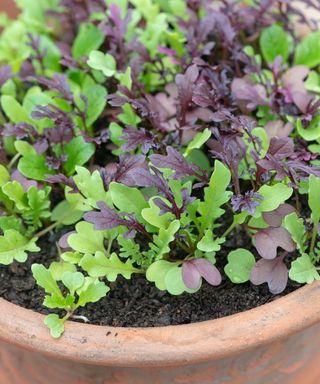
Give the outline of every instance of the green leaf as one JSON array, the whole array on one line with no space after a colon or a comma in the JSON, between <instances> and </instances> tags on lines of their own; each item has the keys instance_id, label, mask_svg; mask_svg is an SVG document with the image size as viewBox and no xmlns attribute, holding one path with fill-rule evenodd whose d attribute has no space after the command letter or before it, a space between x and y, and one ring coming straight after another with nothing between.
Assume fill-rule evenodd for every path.
<instances>
[{"instance_id":1,"label":"green leaf","mask_svg":"<svg viewBox=\"0 0 320 384\"><path fill-rule=\"evenodd\" d=\"M297 246L301 253L305 252L306 247L305 243L306 239L306 231L303 219L301 217L300 220L295 212L293 212L285 217L283 222L283 226L287 229L291 236L293 240L297 245Z\"/></svg>"},{"instance_id":2,"label":"green leaf","mask_svg":"<svg viewBox=\"0 0 320 384\"><path fill-rule=\"evenodd\" d=\"M77 222L81 219L83 215L82 211L78 210L66 200L64 200L58 204L53 210L51 216L51 221L56 222L58 222L64 225L71 225Z\"/></svg>"},{"instance_id":3,"label":"green leaf","mask_svg":"<svg viewBox=\"0 0 320 384\"><path fill-rule=\"evenodd\" d=\"M207 229L209 230L206 230L204 235L200 241L198 242L197 247L200 250L204 252L215 252L220 250L221 248L220 244L224 242L226 240L223 238L214 238L213 233L211 229Z\"/></svg>"},{"instance_id":4,"label":"green leaf","mask_svg":"<svg viewBox=\"0 0 320 384\"><path fill-rule=\"evenodd\" d=\"M15 181L7 182L2 188L3 193L11 200L11 201L15 203L17 209L21 211L23 211L28 208L27 201L25 193L21 184L14 180Z\"/></svg>"},{"instance_id":5,"label":"green leaf","mask_svg":"<svg viewBox=\"0 0 320 384\"><path fill-rule=\"evenodd\" d=\"M237 284L246 282L250 279L250 275L251 271L255 264L255 258L251 252L242 248L233 251L228 254L228 263L225 267L224 270L226 274L232 282Z\"/></svg>"},{"instance_id":6,"label":"green leaf","mask_svg":"<svg viewBox=\"0 0 320 384\"><path fill-rule=\"evenodd\" d=\"M307 254L303 254L303 255L293 262L292 262L289 274L290 279L299 283L306 283L310 284L311 283L315 280L320 280L320 276L316 268L311 261L309 256Z\"/></svg>"},{"instance_id":7,"label":"green leaf","mask_svg":"<svg viewBox=\"0 0 320 384\"><path fill-rule=\"evenodd\" d=\"M72 272L66 271L62 276L62 282L67 289L68 287L69 293L73 296L76 290L82 287L85 281L84 275L82 273L78 272Z\"/></svg>"},{"instance_id":8,"label":"green leaf","mask_svg":"<svg viewBox=\"0 0 320 384\"><path fill-rule=\"evenodd\" d=\"M0 163L0 188L7 183L10 179L10 175L6 168L2 165Z\"/></svg>"},{"instance_id":9,"label":"green leaf","mask_svg":"<svg viewBox=\"0 0 320 384\"><path fill-rule=\"evenodd\" d=\"M293 192L293 189L282 183L279 183L272 186L264 185L257 191L263 198L259 205L256 209L255 217L259 216L263 212L268 212L272 211L276 209L287 200L290 198Z\"/></svg>"},{"instance_id":10,"label":"green leaf","mask_svg":"<svg viewBox=\"0 0 320 384\"><path fill-rule=\"evenodd\" d=\"M37 238L29 240L14 229L9 230L5 231L3 236L0 236L0 264L9 265L15 260L21 263L27 261L27 252L37 252L41 250L36 244Z\"/></svg>"},{"instance_id":11,"label":"green leaf","mask_svg":"<svg viewBox=\"0 0 320 384\"><path fill-rule=\"evenodd\" d=\"M42 181L46 180L46 175L54 173L51 171L46 163L46 159L44 155L29 155L21 158L18 164L18 170L27 178L35 180Z\"/></svg>"},{"instance_id":12,"label":"green leaf","mask_svg":"<svg viewBox=\"0 0 320 384\"><path fill-rule=\"evenodd\" d=\"M80 195L80 201L79 199L79 194L75 196L77 194L72 193L65 196L70 203L75 198L79 201L79 205L77 205L77 209L86 210L90 210L97 207L96 202L102 201L108 203L108 194L105 190L102 179L98 170L95 171L91 174L89 170L83 167L76 166L76 174L73 178L79 190L85 198L84 200Z\"/></svg>"},{"instance_id":13,"label":"green leaf","mask_svg":"<svg viewBox=\"0 0 320 384\"><path fill-rule=\"evenodd\" d=\"M85 107L87 107L87 118L86 123L89 127L96 121L101 114L105 108L107 100L106 101L107 91L105 87L96 83L90 76L86 76L81 89L81 95L85 96L87 101L87 106L80 97L76 104L80 105L81 110L85 111Z\"/></svg>"},{"instance_id":14,"label":"green leaf","mask_svg":"<svg viewBox=\"0 0 320 384\"><path fill-rule=\"evenodd\" d=\"M49 270L54 280L59 281L63 280L62 279L63 274L66 272L76 272L76 266L68 262L61 261L59 262L52 262L49 268Z\"/></svg>"},{"instance_id":15,"label":"green leaf","mask_svg":"<svg viewBox=\"0 0 320 384\"><path fill-rule=\"evenodd\" d=\"M64 147L65 154L67 155L67 160L65 164L64 163L64 168L69 176L74 173L76 166L81 166L87 162L92 156L95 152L95 148L94 144L85 142L82 136L79 136L74 138L67 144Z\"/></svg>"},{"instance_id":16,"label":"green leaf","mask_svg":"<svg viewBox=\"0 0 320 384\"><path fill-rule=\"evenodd\" d=\"M159 260L151 264L147 270L146 275L147 280L151 282L154 282L157 288L162 291L166 290L165 277L168 271L176 266L176 263L172 263L168 261L164 260Z\"/></svg>"},{"instance_id":17,"label":"green leaf","mask_svg":"<svg viewBox=\"0 0 320 384\"><path fill-rule=\"evenodd\" d=\"M295 64L300 64L305 65L311 68L315 67L320 64L320 31L316 31L318 32L313 32L303 39L301 43L296 47L295 58Z\"/></svg>"},{"instance_id":18,"label":"green leaf","mask_svg":"<svg viewBox=\"0 0 320 384\"><path fill-rule=\"evenodd\" d=\"M309 180L308 203L311 210L311 216L313 223L318 223L320 219L320 178L319 178L314 175L309 175Z\"/></svg>"},{"instance_id":19,"label":"green leaf","mask_svg":"<svg viewBox=\"0 0 320 384\"><path fill-rule=\"evenodd\" d=\"M228 168L216 159L214 171L211 177L208 187L204 189L204 202L199 203L199 211L202 217L201 218L202 226L203 230L207 229L211 229L213 226L214 220L223 215L224 210L219 207L228 202L232 193L227 190L231 180L231 174Z\"/></svg>"},{"instance_id":20,"label":"green leaf","mask_svg":"<svg viewBox=\"0 0 320 384\"><path fill-rule=\"evenodd\" d=\"M77 252L65 252L61 254L61 259L68 263L75 264L79 264L81 260L83 257L83 255Z\"/></svg>"},{"instance_id":21,"label":"green leaf","mask_svg":"<svg viewBox=\"0 0 320 384\"><path fill-rule=\"evenodd\" d=\"M319 74L315 71L311 71L306 81L304 82L306 90L317 93L320 93L320 78Z\"/></svg>"},{"instance_id":22,"label":"green leaf","mask_svg":"<svg viewBox=\"0 0 320 384\"><path fill-rule=\"evenodd\" d=\"M264 59L269 63L273 63L277 56L282 56L283 59L282 62L286 62L289 56L291 48L290 40L290 36L284 31L284 29L277 25L273 25L263 30L260 39L260 46Z\"/></svg>"},{"instance_id":23,"label":"green leaf","mask_svg":"<svg viewBox=\"0 0 320 384\"><path fill-rule=\"evenodd\" d=\"M210 139L211 135L211 131L207 128L202 132L197 133L190 143L188 145L185 151L184 156L187 157L189 156L193 149L199 149Z\"/></svg>"},{"instance_id":24,"label":"green leaf","mask_svg":"<svg viewBox=\"0 0 320 384\"><path fill-rule=\"evenodd\" d=\"M180 227L180 222L177 220L172 221L167 229L161 228L160 227L159 233L158 235L154 235L153 239L153 243L150 243L150 247L155 256L156 259L161 259L162 257L170 252L170 248L169 244L173 241L174 241L176 232L178 231Z\"/></svg>"},{"instance_id":25,"label":"green leaf","mask_svg":"<svg viewBox=\"0 0 320 384\"><path fill-rule=\"evenodd\" d=\"M97 50L101 46L105 38L103 32L99 28L94 25L90 23L80 23L80 29L76 38L74 41L72 48L72 54L75 59L79 60L83 58L83 56L88 56L92 50Z\"/></svg>"},{"instance_id":26,"label":"green leaf","mask_svg":"<svg viewBox=\"0 0 320 384\"><path fill-rule=\"evenodd\" d=\"M304 128L300 119L298 119L296 124L297 130L300 136L307 141L312 141L316 140L320 138L320 115L319 115L315 117L311 120L311 121L307 128Z\"/></svg>"},{"instance_id":27,"label":"green leaf","mask_svg":"<svg viewBox=\"0 0 320 384\"><path fill-rule=\"evenodd\" d=\"M1 104L2 108L12 123L16 123L15 124L23 122L32 124L33 120L29 117L27 111L18 103L14 97L10 96L2 96L1 99Z\"/></svg>"},{"instance_id":28,"label":"green leaf","mask_svg":"<svg viewBox=\"0 0 320 384\"><path fill-rule=\"evenodd\" d=\"M51 314L46 316L44 321L45 325L49 328L51 336L54 338L59 338L64 332L64 325L65 321L64 319L60 319L58 315L54 314Z\"/></svg>"},{"instance_id":29,"label":"green leaf","mask_svg":"<svg viewBox=\"0 0 320 384\"><path fill-rule=\"evenodd\" d=\"M177 266L173 267L175 268L172 268L166 273L165 278L165 283L166 289L170 294L175 295L180 295L184 292L193 293L197 292L200 289L201 285L201 281L199 287L196 289L191 289L187 288L183 281L182 276L182 268Z\"/></svg>"},{"instance_id":30,"label":"green leaf","mask_svg":"<svg viewBox=\"0 0 320 384\"><path fill-rule=\"evenodd\" d=\"M138 188L129 187L120 183L112 182L109 187L111 198L113 203L120 211L128 213L135 213L138 218L141 217L141 212L144 208L148 207L148 204L140 190L136 189Z\"/></svg>"},{"instance_id":31,"label":"green leaf","mask_svg":"<svg viewBox=\"0 0 320 384\"><path fill-rule=\"evenodd\" d=\"M102 52L94 50L90 54L87 64L93 69L102 71L105 76L107 77L111 77L115 75L117 70L116 63L116 62L113 56L109 54L105 54Z\"/></svg>"},{"instance_id":32,"label":"green leaf","mask_svg":"<svg viewBox=\"0 0 320 384\"><path fill-rule=\"evenodd\" d=\"M27 142L25 141L20 140L16 140L14 143L14 146L17 152L24 157L26 157L30 155L37 155L37 153L33 146Z\"/></svg>"},{"instance_id":33,"label":"green leaf","mask_svg":"<svg viewBox=\"0 0 320 384\"><path fill-rule=\"evenodd\" d=\"M94 303L98 301L102 298L105 297L108 292L109 292L110 288L106 286L103 282L96 282L98 283L93 283L89 285L86 289L79 294L79 299L77 305L78 306L84 306L88 303Z\"/></svg>"},{"instance_id":34,"label":"green leaf","mask_svg":"<svg viewBox=\"0 0 320 384\"><path fill-rule=\"evenodd\" d=\"M8 230L13 229L20 233L24 232L23 231L23 224L21 219L15 216L1 216L0 219L0 229L4 232Z\"/></svg>"},{"instance_id":35,"label":"green leaf","mask_svg":"<svg viewBox=\"0 0 320 384\"><path fill-rule=\"evenodd\" d=\"M33 264L32 266L32 270L33 276L37 282L37 284L45 290L45 292L53 296L63 298L63 296L57 283L55 279L54 279L50 270L45 268L43 265L37 264Z\"/></svg>"},{"instance_id":36,"label":"green leaf","mask_svg":"<svg viewBox=\"0 0 320 384\"><path fill-rule=\"evenodd\" d=\"M149 206L148 208L144 208L141 213L144 220L151 225L157 228L162 228L164 229L168 227L174 216L169 212L166 213L161 215L160 213L160 209L154 202L152 198L149 201Z\"/></svg>"},{"instance_id":37,"label":"green leaf","mask_svg":"<svg viewBox=\"0 0 320 384\"><path fill-rule=\"evenodd\" d=\"M94 254L98 251L105 253L104 242L104 235L102 231L96 231L91 223L86 222L82 221L76 225L76 229L77 233L71 234L68 238L68 243L72 249L81 253L88 254Z\"/></svg>"},{"instance_id":38,"label":"green leaf","mask_svg":"<svg viewBox=\"0 0 320 384\"><path fill-rule=\"evenodd\" d=\"M83 269L92 277L104 277L106 276L108 280L112 282L116 280L119 274L120 275L127 279L130 279L133 273L140 273L140 270L133 267L132 262L128 259L124 264L114 252L109 258L103 252L96 252L95 256L89 255L90 254L85 255L80 264Z\"/></svg>"}]
</instances>

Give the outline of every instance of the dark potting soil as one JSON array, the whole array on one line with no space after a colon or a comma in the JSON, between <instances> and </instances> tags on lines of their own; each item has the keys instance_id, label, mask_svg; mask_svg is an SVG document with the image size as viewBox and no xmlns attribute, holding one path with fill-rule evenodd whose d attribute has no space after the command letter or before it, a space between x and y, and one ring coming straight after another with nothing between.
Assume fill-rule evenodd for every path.
<instances>
[{"instance_id":1,"label":"dark potting soil","mask_svg":"<svg viewBox=\"0 0 320 384\"><path fill-rule=\"evenodd\" d=\"M112 288L108 295L97 303L88 305L84 308L79 309L76 314L84 316L93 324L129 327L147 327L185 324L219 318L248 310L274 300L298 288L299 284L289 281L287 289L280 295L274 296L269 292L266 284L259 286L254 286L249 283L237 285L232 284L223 274L223 282L219 287L214 287L204 283L201 289L195 294L184 294L180 296L172 296L167 293L159 291L156 287L141 276L135 276L128 281L120 277L117 282L107 284ZM10 266L0 266L0 297L20 306L45 314L50 311L41 305L45 296L43 290L37 286L32 276L31 267L32 263L40 263L48 267L52 261L57 259L57 251L56 242L61 234L41 239L40 247L47 244L47 250L34 254L30 254L28 261L24 264L14 263ZM217 267L223 272L223 265ZM229 244L230 248L234 248L234 244Z\"/></svg>"}]
</instances>

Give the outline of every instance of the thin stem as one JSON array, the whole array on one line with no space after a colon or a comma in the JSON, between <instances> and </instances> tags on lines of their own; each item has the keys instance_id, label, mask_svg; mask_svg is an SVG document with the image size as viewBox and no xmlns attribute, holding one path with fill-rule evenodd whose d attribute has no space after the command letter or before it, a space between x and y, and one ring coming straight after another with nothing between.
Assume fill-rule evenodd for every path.
<instances>
[{"instance_id":1,"label":"thin stem","mask_svg":"<svg viewBox=\"0 0 320 384\"><path fill-rule=\"evenodd\" d=\"M35 235L33 236L38 238L43 236L49 232L57 227L60 223L59 221L58 221L54 223L42 230L35 234Z\"/></svg>"},{"instance_id":2,"label":"thin stem","mask_svg":"<svg viewBox=\"0 0 320 384\"><path fill-rule=\"evenodd\" d=\"M8 166L9 171L20 157L21 156L20 153L17 153L11 160L8 165Z\"/></svg>"},{"instance_id":3,"label":"thin stem","mask_svg":"<svg viewBox=\"0 0 320 384\"><path fill-rule=\"evenodd\" d=\"M319 220L318 220L316 221L315 222L313 227L312 238L310 248L310 253L313 253L316 241L316 239L318 231Z\"/></svg>"}]
</instances>

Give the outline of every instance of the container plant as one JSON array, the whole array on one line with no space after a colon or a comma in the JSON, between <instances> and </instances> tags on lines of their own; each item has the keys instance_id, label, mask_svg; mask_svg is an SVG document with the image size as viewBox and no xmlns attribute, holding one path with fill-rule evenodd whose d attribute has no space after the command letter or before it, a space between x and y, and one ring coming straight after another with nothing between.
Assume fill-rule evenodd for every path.
<instances>
[{"instance_id":1,"label":"container plant","mask_svg":"<svg viewBox=\"0 0 320 384\"><path fill-rule=\"evenodd\" d=\"M319 30L315 20L305 18L301 5L320 11L312 0L301 1L299 7L285 1L133 0L44 0L40 1L18 0L21 13L16 21L1 16L0 59L1 112L0 143L0 290L2 315L0 319L0 380L12 383L234 383L316 383L318 379L320 320L319 288L320 250L319 233L320 211L320 121ZM308 36L300 37L295 26L298 21L308 27Z\"/></svg>"}]
</instances>

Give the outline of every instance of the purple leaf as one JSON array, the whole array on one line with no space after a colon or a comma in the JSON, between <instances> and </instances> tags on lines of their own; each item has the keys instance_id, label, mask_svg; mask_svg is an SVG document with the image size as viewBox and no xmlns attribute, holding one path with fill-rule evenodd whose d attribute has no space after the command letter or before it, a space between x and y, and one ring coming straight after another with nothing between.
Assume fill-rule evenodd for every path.
<instances>
[{"instance_id":1,"label":"purple leaf","mask_svg":"<svg viewBox=\"0 0 320 384\"><path fill-rule=\"evenodd\" d=\"M12 70L11 65L7 65L5 66L0 66L0 87L2 87L12 76Z\"/></svg>"},{"instance_id":2,"label":"purple leaf","mask_svg":"<svg viewBox=\"0 0 320 384\"><path fill-rule=\"evenodd\" d=\"M278 257L272 260L268 260L262 259L258 261L254 267L251 272L250 280L253 284L258 285L265 283L268 283L268 286L271 293L275 294L279 294L284 291L287 285L288 277L288 270L286 266L283 261L283 257Z\"/></svg>"},{"instance_id":3,"label":"purple leaf","mask_svg":"<svg viewBox=\"0 0 320 384\"><path fill-rule=\"evenodd\" d=\"M292 252L297 248L291 237L289 232L285 228L279 227L277 228L271 227L259 230L254 236L255 244L257 250L261 256L265 259L269 260L273 259L277 257L277 248L280 247L288 252Z\"/></svg>"},{"instance_id":4,"label":"purple leaf","mask_svg":"<svg viewBox=\"0 0 320 384\"><path fill-rule=\"evenodd\" d=\"M267 105L267 96L265 88L260 84L250 84L248 80L241 78L237 79L237 78L232 81L232 93L237 100L246 102L246 105L249 110L255 110L258 106L262 106Z\"/></svg>"},{"instance_id":5,"label":"purple leaf","mask_svg":"<svg viewBox=\"0 0 320 384\"><path fill-rule=\"evenodd\" d=\"M122 145L122 150L126 152L134 151L141 145L142 154L146 154L153 147L155 147L155 136L151 132L147 131L143 128L139 129L131 127L126 127L123 132L124 133L120 140L126 140L126 143Z\"/></svg>"},{"instance_id":6,"label":"purple leaf","mask_svg":"<svg viewBox=\"0 0 320 384\"><path fill-rule=\"evenodd\" d=\"M66 75L58 73L53 74L53 79L49 79L44 77L36 76L35 79L41 84L45 86L50 90L54 90L61 94L64 99L71 103L73 101L73 97L68 83L68 79Z\"/></svg>"},{"instance_id":7,"label":"purple leaf","mask_svg":"<svg viewBox=\"0 0 320 384\"><path fill-rule=\"evenodd\" d=\"M282 120L274 120L269 122L265 125L265 129L267 133L269 138L271 139L276 136L280 138L288 137L291 132L292 132L294 128L293 124L289 122L285 124Z\"/></svg>"},{"instance_id":8,"label":"purple leaf","mask_svg":"<svg viewBox=\"0 0 320 384\"><path fill-rule=\"evenodd\" d=\"M98 202L97 205L101 212L89 212L84 215L84 219L89 222L93 224L96 230L104 230L117 228L118 226L125 225L125 220L122 219L116 211L109 207L103 202Z\"/></svg>"},{"instance_id":9,"label":"purple leaf","mask_svg":"<svg viewBox=\"0 0 320 384\"><path fill-rule=\"evenodd\" d=\"M65 249L70 249L70 247L68 241L69 236L77 232L74 231L71 231L67 233L62 236L59 240L58 244L60 248Z\"/></svg>"},{"instance_id":10,"label":"purple leaf","mask_svg":"<svg viewBox=\"0 0 320 384\"><path fill-rule=\"evenodd\" d=\"M24 177L18 170L16 170L12 173L11 178L11 179L16 181L20 183L23 188L24 191L27 192L33 186L37 188L38 188L38 184L37 182L33 180L29 180Z\"/></svg>"},{"instance_id":11,"label":"purple leaf","mask_svg":"<svg viewBox=\"0 0 320 384\"><path fill-rule=\"evenodd\" d=\"M182 277L185 284L189 289L197 289L200 284L201 277L205 279L208 283L214 286L217 286L221 284L222 279L221 275L219 271L212 263L205 259L192 259L194 260L184 261L182 267Z\"/></svg>"},{"instance_id":12,"label":"purple leaf","mask_svg":"<svg viewBox=\"0 0 320 384\"><path fill-rule=\"evenodd\" d=\"M66 176L60 173L61 174L53 175L46 175L46 181L51 184L56 184L60 183L71 188L73 191L74 192L78 192L78 189L73 179L74 178L69 178Z\"/></svg>"},{"instance_id":13,"label":"purple leaf","mask_svg":"<svg viewBox=\"0 0 320 384\"><path fill-rule=\"evenodd\" d=\"M167 155L165 156L156 154L150 156L151 162L156 166L160 168L167 168L176 171L169 177L172 179L181 179L187 176L194 176L199 169L197 166L188 163L185 159L180 152L171 147L167 147Z\"/></svg>"},{"instance_id":14,"label":"purple leaf","mask_svg":"<svg viewBox=\"0 0 320 384\"><path fill-rule=\"evenodd\" d=\"M274 137L270 140L269 150L268 148L268 154L275 157L275 159L281 160L290 156L294 153L294 143L292 139L287 137L280 138Z\"/></svg>"},{"instance_id":15,"label":"purple leaf","mask_svg":"<svg viewBox=\"0 0 320 384\"><path fill-rule=\"evenodd\" d=\"M262 216L266 222L268 224L272 227L280 227L284 218L291 213L296 212L295 208L289 204L286 203L281 205L275 210L270 212L263 212Z\"/></svg>"},{"instance_id":16,"label":"purple leaf","mask_svg":"<svg viewBox=\"0 0 320 384\"><path fill-rule=\"evenodd\" d=\"M234 212L241 211L241 212L246 211L251 215L254 215L257 206L259 206L259 200L263 200L263 197L253 190L245 192L245 195L241 195L233 196L231 200Z\"/></svg>"}]
</instances>

